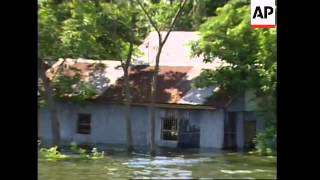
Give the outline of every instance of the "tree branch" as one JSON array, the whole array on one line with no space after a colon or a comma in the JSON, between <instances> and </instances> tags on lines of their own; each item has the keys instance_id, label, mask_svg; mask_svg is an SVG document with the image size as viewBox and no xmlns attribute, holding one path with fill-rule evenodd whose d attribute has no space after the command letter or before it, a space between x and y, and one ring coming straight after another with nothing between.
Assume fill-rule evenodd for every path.
<instances>
[{"instance_id":1,"label":"tree branch","mask_svg":"<svg viewBox=\"0 0 320 180\"><path fill-rule=\"evenodd\" d=\"M164 39L161 43L161 45L164 45L169 35L172 30L174 25L175 25L176 21L177 20L179 15L181 14L182 10L185 5L187 1L188 0L182 0L184 1L180 1L179 8L172 22L171 23L170 27L167 33L166 34L165 38Z\"/></svg>"},{"instance_id":2,"label":"tree branch","mask_svg":"<svg viewBox=\"0 0 320 180\"><path fill-rule=\"evenodd\" d=\"M130 37L129 52L128 52L126 61L124 65L125 70L128 71L128 68L130 65L131 60L133 52L134 38L134 30L132 29L136 28L134 27L135 21L135 17L136 19L135 15L132 15L131 24L132 28L131 26L132 30L130 31Z\"/></svg>"},{"instance_id":3,"label":"tree branch","mask_svg":"<svg viewBox=\"0 0 320 180\"><path fill-rule=\"evenodd\" d=\"M61 73L63 68L62 68L66 60L67 59L63 59L63 60L59 65L57 69L56 73L53 74L52 79L53 79L60 73ZM53 67L48 68L50 69Z\"/></svg>"},{"instance_id":4,"label":"tree branch","mask_svg":"<svg viewBox=\"0 0 320 180\"><path fill-rule=\"evenodd\" d=\"M146 10L143 5L140 1L141 0L136 0L139 5L142 9L143 11L146 15L149 21L153 27L153 29L154 27L157 33L158 33L159 39L161 38L160 30L158 28L156 24L152 19L150 15Z\"/></svg>"}]
</instances>

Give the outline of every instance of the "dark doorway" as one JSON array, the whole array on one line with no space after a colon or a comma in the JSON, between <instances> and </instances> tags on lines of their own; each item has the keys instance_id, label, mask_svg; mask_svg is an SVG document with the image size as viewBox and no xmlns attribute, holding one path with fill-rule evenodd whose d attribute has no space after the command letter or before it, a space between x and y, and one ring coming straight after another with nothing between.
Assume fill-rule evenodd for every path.
<instances>
[{"instance_id":1,"label":"dark doorway","mask_svg":"<svg viewBox=\"0 0 320 180\"><path fill-rule=\"evenodd\" d=\"M199 148L200 144L200 128L196 125L192 123L191 122L189 119L183 118L178 122L180 122L179 127L179 136L178 147L181 148Z\"/></svg>"},{"instance_id":2,"label":"dark doorway","mask_svg":"<svg viewBox=\"0 0 320 180\"><path fill-rule=\"evenodd\" d=\"M244 121L244 130L245 144L245 148L249 148L250 149L254 148L254 143L253 141L256 136L256 122L255 120L251 120L249 121Z\"/></svg>"},{"instance_id":3,"label":"dark doorway","mask_svg":"<svg viewBox=\"0 0 320 180\"><path fill-rule=\"evenodd\" d=\"M224 122L224 149L235 149L237 148L236 141L236 117L237 113L235 112L229 112L227 117Z\"/></svg>"}]
</instances>

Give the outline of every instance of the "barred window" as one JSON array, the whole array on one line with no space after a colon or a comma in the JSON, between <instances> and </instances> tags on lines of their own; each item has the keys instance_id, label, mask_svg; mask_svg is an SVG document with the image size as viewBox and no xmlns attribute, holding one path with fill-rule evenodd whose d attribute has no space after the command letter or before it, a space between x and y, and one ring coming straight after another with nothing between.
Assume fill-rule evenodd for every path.
<instances>
[{"instance_id":1,"label":"barred window","mask_svg":"<svg viewBox=\"0 0 320 180\"><path fill-rule=\"evenodd\" d=\"M165 116L166 117L162 118L162 139L165 140L171 141L175 141L177 140L178 130L178 119L174 113L173 111L167 111Z\"/></svg>"}]
</instances>

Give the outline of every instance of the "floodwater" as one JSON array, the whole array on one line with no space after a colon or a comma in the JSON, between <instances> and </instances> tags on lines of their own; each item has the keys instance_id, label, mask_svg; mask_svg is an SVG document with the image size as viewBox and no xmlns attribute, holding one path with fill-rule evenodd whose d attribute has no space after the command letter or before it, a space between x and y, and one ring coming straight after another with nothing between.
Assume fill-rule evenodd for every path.
<instances>
[{"instance_id":1,"label":"floodwater","mask_svg":"<svg viewBox=\"0 0 320 180\"><path fill-rule=\"evenodd\" d=\"M52 162L44 160L39 157L38 162L38 180L95 180L118 179L201 179L264 179L276 179L276 157L265 157L250 155L246 153L211 150L167 150L160 150L155 157L150 157L146 150L136 151L129 156L123 149L113 150L105 151L105 158L101 160L88 160L74 159Z\"/></svg>"}]
</instances>

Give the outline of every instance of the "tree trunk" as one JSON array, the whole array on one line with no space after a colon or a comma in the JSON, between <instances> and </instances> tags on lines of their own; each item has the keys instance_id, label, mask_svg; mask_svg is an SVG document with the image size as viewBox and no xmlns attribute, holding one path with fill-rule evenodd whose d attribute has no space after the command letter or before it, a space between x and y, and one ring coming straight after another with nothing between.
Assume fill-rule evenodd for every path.
<instances>
[{"instance_id":1,"label":"tree trunk","mask_svg":"<svg viewBox=\"0 0 320 180\"><path fill-rule=\"evenodd\" d=\"M181 0L180 3L179 8L170 26L170 27L163 40L162 39L161 33L158 27L154 21L153 20L150 14L145 9L143 4L138 0L135 2L137 2L147 17L149 21L152 26L156 31L158 35L159 40L158 42L158 46L159 46L156 58L156 63L151 86L151 100L149 108L150 110L149 116L150 114L149 121L149 137L150 151L150 155L153 156L155 155L155 98L157 91L157 78L159 69L159 65L160 57L162 49L174 26L178 17L181 13L183 8L188 0Z\"/></svg>"},{"instance_id":2,"label":"tree trunk","mask_svg":"<svg viewBox=\"0 0 320 180\"><path fill-rule=\"evenodd\" d=\"M54 100L52 88L51 88L49 80L46 75L46 71L45 66L43 62L39 62L38 64L40 69L39 70L39 74L44 86L44 94L47 104L50 115L52 132L52 146L60 146L60 128L58 116L57 111L57 109L55 105L55 100Z\"/></svg>"},{"instance_id":3,"label":"tree trunk","mask_svg":"<svg viewBox=\"0 0 320 180\"><path fill-rule=\"evenodd\" d=\"M151 156L155 156L156 152L155 145L155 99L157 91L157 79L159 68L159 62L162 48L163 44L159 43L159 49L156 58L156 63L152 80L151 89L151 95L150 114L150 118L149 116L150 122L149 134L150 150L150 154ZM160 42L161 42L161 37L159 41Z\"/></svg>"},{"instance_id":4,"label":"tree trunk","mask_svg":"<svg viewBox=\"0 0 320 180\"><path fill-rule=\"evenodd\" d=\"M125 90L125 118L126 122L127 142L127 152L130 153L134 150L133 147L132 129L131 118L131 96L130 92L129 75L129 67L131 63L131 60L133 51L134 35L134 31L136 18L134 14L133 14L131 18L131 28L132 28L130 32L130 41L129 50L126 61L123 68L124 70ZM133 8L133 4L132 0L130 2L130 7Z\"/></svg>"},{"instance_id":5,"label":"tree trunk","mask_svg":"<svg viewBox=\"0 0 320 180\"><path fill-rule=\"evenodd\" d=\"M127 68L124 73L125 83L125 94L126 98L125 103L125 117L126 123L127 141L127 150L130 154L133 150L133 146L132 133L131 116L130 111L131 113L131 101L130 88L128 72L128 68Z\"/></svg>"}]
</instances>

